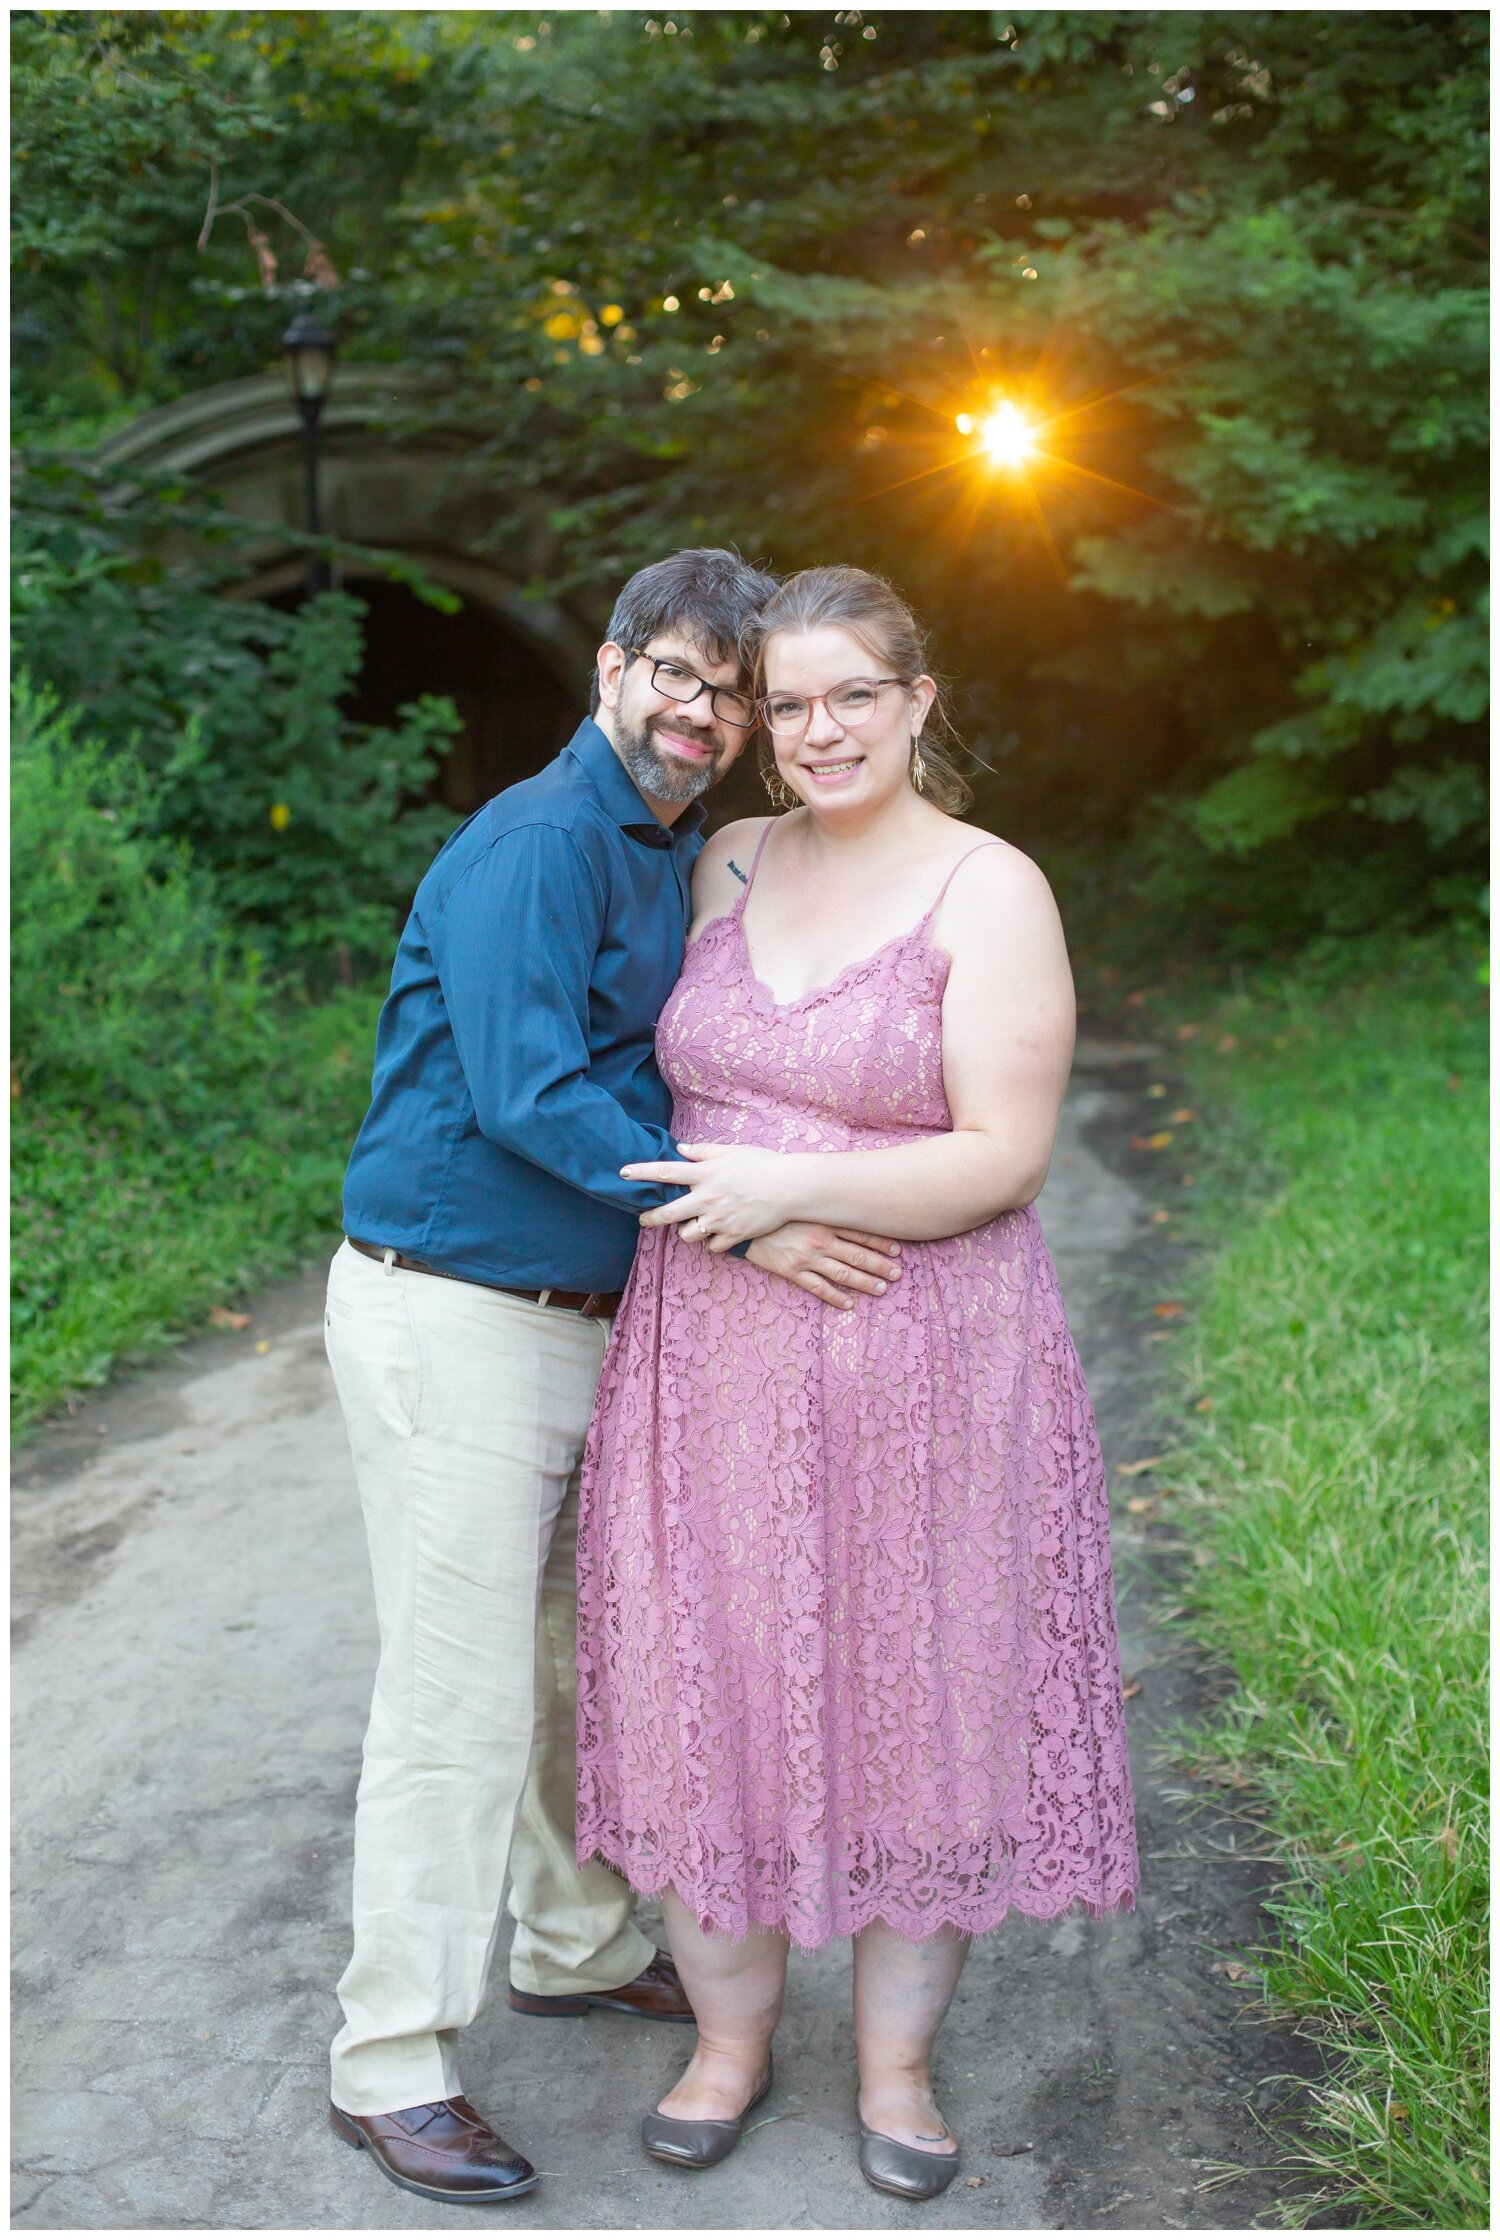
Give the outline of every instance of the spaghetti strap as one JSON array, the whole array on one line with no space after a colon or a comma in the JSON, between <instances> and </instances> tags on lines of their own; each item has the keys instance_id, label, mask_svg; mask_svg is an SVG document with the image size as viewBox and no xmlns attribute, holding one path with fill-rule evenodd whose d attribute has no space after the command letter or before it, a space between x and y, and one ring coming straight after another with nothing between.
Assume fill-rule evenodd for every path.
<instances>
[{"instance_id":1,"label":"spaghetti strap","mask_svg":"<svg viewBox=\"0 0 1500 2240\"><path fill-rule=\"evenodd\" d=\"M975 853L983 852L986 848L1006 844L997 839L979 843L975 848L968 851L954 864L923 920L924 924L936 914L957 872Z\"/></svg>"},{"instance_id":2,"label":"spaghetti strap","mask_svg":"<svg viewBox=\"0 0 1500 2240\"><path fill-rule=\"evenodd\" d=\"M743 889L736 905L737 910L742 912L749 896L760 861L771 832L779 820L773 816L767 822L759 839Z\"/></svg>"}]
</instances>

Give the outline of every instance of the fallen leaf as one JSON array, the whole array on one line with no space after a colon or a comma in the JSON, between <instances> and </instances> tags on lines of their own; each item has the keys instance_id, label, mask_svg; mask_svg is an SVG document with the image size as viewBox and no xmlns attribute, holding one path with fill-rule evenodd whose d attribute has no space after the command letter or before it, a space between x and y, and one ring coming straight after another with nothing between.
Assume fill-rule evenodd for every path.
<instances>
[{"instance_id":1,"label":"fallen leaf","mask_svg":"<svg viewBox=\"0 0 1500 2240\"><path fill-rule=\"evenodd\" d=\"M1150 1517L1156 1513L1157 1503L1152 1496L1134 1496L1125 1504L1128 1514Z\"/></svg>"},{"instance_id":2,"label":"fallen leaf","mask_svg":"<svg viewBox=\"0 0 1500 2240\"><path fill-rule=\"evenodd\" d=\"M968 2187L973 2188L981 2187L986 2182L982 2176L972 2176L967 2179L966 2183Z\"/></svg>"},{"instance_id":3,"label":"fallen leaf","mask_svg":"<svg viewBox=\"0 0 1500 2240\"><path fill-rule=\"evenodd\" d=\"M1450 1093L1458 1093L1462 1086L1461 1078L1457 1073L1448 1075L1446 1085Z\"/></svg>"},{"instance_id":4,"label":"fallen leaf","mask_svg":"<svg viewBox=\"0 0 1500 2240\"><path fill-rule=\"evenodd\" d=\"M1155 1099L1164 1098L1167 1094L1166 1084L1154 1083L1149 1085L1146 1091L1148 1098Z\"/></svg>"},{"instance_id":5,"label":"fallen leaf","mask_svg":"<svg viewBox=\"0 0 1500 2240\"><path fill-rule=\"evenodd\" d=\"M1133 1008L1143 1005L1147 999L1145 992L1139 990L1128 993L1124 999L1126 1005Z\"/></svg>"},{"instance_id":6,"label":"fallen leaf","mask_svg":"<svg viewBox=\"0 0 1500 2240\"><path fill-rule=\"evenodd\" d=\"M1149 1150L1158 1151L1166 1148L1173 1140L1172 1130L1158 1130L1147 1136L1132 1136L1129 1140L1131 1149L1139 1151Z\"/></svg>"},{"instance_id":7,"label":"fallen leaf","mask_svg":"<svg viewBox=\"0 0 1500 2240\"><path fill-rule=\"evenodd\" d=\"M1185 1302L1177 1300L1157 1301L1153 1307L1153 1312L1156 1317L1163 1320L1176 1318L1186 1312Z\"/></svg>"},{"instance_id":8,"label":"fallen leaf","mask_svg":"<svg viewBox=\"0 0 1500 2240\"><path fill-rule=\"evenodd\" d=\"M1034 2145L1030 2142L1020 2143L1013 2145L1002 2145L997 2142L991 2142L989 2152L1001 2158L1008 2158L1034 2151Z\"/></svg>"},{"instance_id":9,"label":"fallen leaf","mask_svg":"<svg viewBox=\"0 0 1500 2240\"><path fill-rule=\"evenodd\" d=\"M1389 2104L1388 2113L1391 2118L1398 2121L1409 2121L1410 2110L1405 2104L1399 2101L1393 2101Z\"/></svg>"},{"instance_id":10,"label":"fallen leaf","mask_svg":"<svg viewBox=\"0 0 1500 2240\"><path fill-rule=\"evenodd\" d=\"M267 1354L270 1350L270 1340L262 1339L256 1342L254 1350L258 1354L262 1355Z\"/></svg>"},{"instance_id":11,"label":"fallen leaf","mask_svg":"<svg viewBox=\"0 0 1500 2240\"><path fill-rule=\"evenodd\" d=\"M1143 1684L1138 1680L1130 1683L1123 1689L1123 1700L1128 1701L1141 1693Z\"/></svg>"},{"instance_id":12,"label":"fallen leaf","mask_svg":"<svg viewBox=\"0 0 1500 2240\"><path fill-rule=\"evenodd\" d=\"M1456 1863L1459 1846L1459 1832L1451 1826L1445 1826L1436 1839L1451 1865Z\"/></svg>"},{"instance_id":13,"label":"fallen leaf","mask_svg":"<svg viewBox=\"0 0 1500 2240\"><path fill-rule=\"evenodd\" d=\"M1142 1475L1160 1466L1164 1458L1158 1454L1129 1463L1117 1465L1116 1475L1125 1478L1131 1478Z\"/></svg>"},{"instance_id":14,"label":"fallen leaf","mask_svg":"<svg viewBox=\"0 0 1500 2240\"><path fill-rule=\"evenodd\" d=\"M1181 1023L1174 1030L1178 1040L1190 1040L1200 1032L1200 1027L1198 1023Z\"/></svg>"},{"instance_id":15,"label":"fallen leaf","mask_svg":"<svg viewBox=\"0 0 1500 2240\"><path fill-rule=\"evenodd\" d=\"M210 1325L217 1329L238 1331L249 1327L253 1318L248 1313L238 1312L223 1306L215 1306L210 1310L208 1318Z\"/></svg>"},{"instance_id":16,"label":"fallen leaf","mask_svg":"<svg viewBox=\"0 0 1500 2240\"><path fill-rule=\"evenodd\" d=\"M1194 1122L1198 1117L1196 1109L1184 1107L1174 1110L1169 1116L1170 1121L1175 1125L1184 1125Z\"/></svg>"},{"instance_id":17,"label":"fallen leaf","mask_svg":"<svg viewBox=\"0 0 1500 2240\"><path fill-rule=\"evenodd\" d=\"M1173 1217L1170 1211L1165 1209L1157 1209L1152 1211L1150 1218L1154 1224L1167 1224Z\"/></svg>"},{"instance_id":18,"label":"fallen leaf","mask_svg":"<svg viewBox=\"0 0 1500 2240\"><path fill-rule=\"evenodd\" d=\"M1207 1413L1213 1410L1215 1404L1212 1396L1204 1396L1194 1403L1194 1412Z\"/></svg>"},{"instance_id":19,"label":"fallen leaf","mask_svg":"<svg viewBox=\"0 0 1500 2240\"><path fill-rule=\"evenodd\" d=\"M1226 1033L1219 1036L1216 1043L1216 1048L1220 1053L1227 1054L1235 1050L1238 1046L1238 1038L1231 1033Z\"/></svg>"}]
</instances>

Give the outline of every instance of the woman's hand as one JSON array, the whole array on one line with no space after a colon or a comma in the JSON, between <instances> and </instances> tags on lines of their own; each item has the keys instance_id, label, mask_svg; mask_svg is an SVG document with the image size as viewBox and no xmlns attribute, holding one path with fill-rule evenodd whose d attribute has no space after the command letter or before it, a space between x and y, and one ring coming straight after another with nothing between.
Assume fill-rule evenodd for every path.
<instances>
[{"instance_id":1,"label":"woman's hand","mask_svg":"<svg viewBox=\"0 0 1500 2240\"><path fill-rule=\"evenodd\" d=\"M680 1225L683 1235L695 1241L712 1240L711 1249L718 1251L778 1229L792 1217L795 1159L747 1145L679 1145L683 1160L632 1164L619 1170L625 1179L685 1186L685 1195L639 1216L641 1227Z\"/></svg>"}]
</instances>

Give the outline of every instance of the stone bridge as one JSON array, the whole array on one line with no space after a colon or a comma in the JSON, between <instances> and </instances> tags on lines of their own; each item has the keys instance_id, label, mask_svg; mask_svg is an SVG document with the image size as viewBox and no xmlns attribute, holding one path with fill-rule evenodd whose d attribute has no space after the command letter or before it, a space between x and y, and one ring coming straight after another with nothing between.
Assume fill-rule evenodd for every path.
<instances>
[{"instance_id":1,"label":"stone bridge","mask_svg":"<svg viewBox=\"0 0 1500 2240\"><path fill-rule=\"evenodd\" d=\"M343 362L336 367L319 426L321 514L328 535L408 557L464 601L460 613L443 615L367 562L336 562L333 579L368 603L365 668L348 712L356 721L380 723L424 690L448 694L464 726L439 780L440 798L462 813L545 762L570 735L582 712L598 634L587 618L561 602L525 597L522 586L548 577L551 539L542 520L509 546L495 545L496 500L462 432L422 424L416 378L400 366ZM218 494L236 515L265 524L265 537L247 548L245 576L232 594L293 608L304 594L306 560L281 534L303 523L301 421L279 374L220 383L145 414L99 448L101 464L193 477Z\"/></svg>"}]
</instances>

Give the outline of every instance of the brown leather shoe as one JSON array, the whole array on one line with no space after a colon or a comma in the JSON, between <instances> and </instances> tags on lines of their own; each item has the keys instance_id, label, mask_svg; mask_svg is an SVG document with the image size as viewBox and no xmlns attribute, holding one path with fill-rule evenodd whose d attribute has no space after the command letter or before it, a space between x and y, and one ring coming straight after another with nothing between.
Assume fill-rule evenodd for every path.
<instances>
[{"instance_id":1,"label":"brown leather shoe","mask_svg":"<svg viewBox=\"0 0 1500 2240\"><path fill-rule=\"evenodd\" d=\"M498 2136L462 2096L374 2116L354 2116L329 2103L333 2130L356 2148L367 2148L384 2174L398 2187L441 2202L472 2204L507 2200L533 2191L539 2180L533 2166Z\"/></svg>"},{"instance_id":2,"label":"brown leather shoe","mask_svg":"<svg viewBox=\"0 0 1500 2240\"><path fill-rule=\"evenodd\" d=\"M659 1951L654 1961L632 1982L613 1991L567 1995L537 1995L518 1990L513 1984L509 1989L508 2004L516 2012L547 2018L569 2018L582 2015L592 2008L612 2010L643 2019L692 2024L694 2015L672 1959Z\"/></svg>"}]
</instances>

